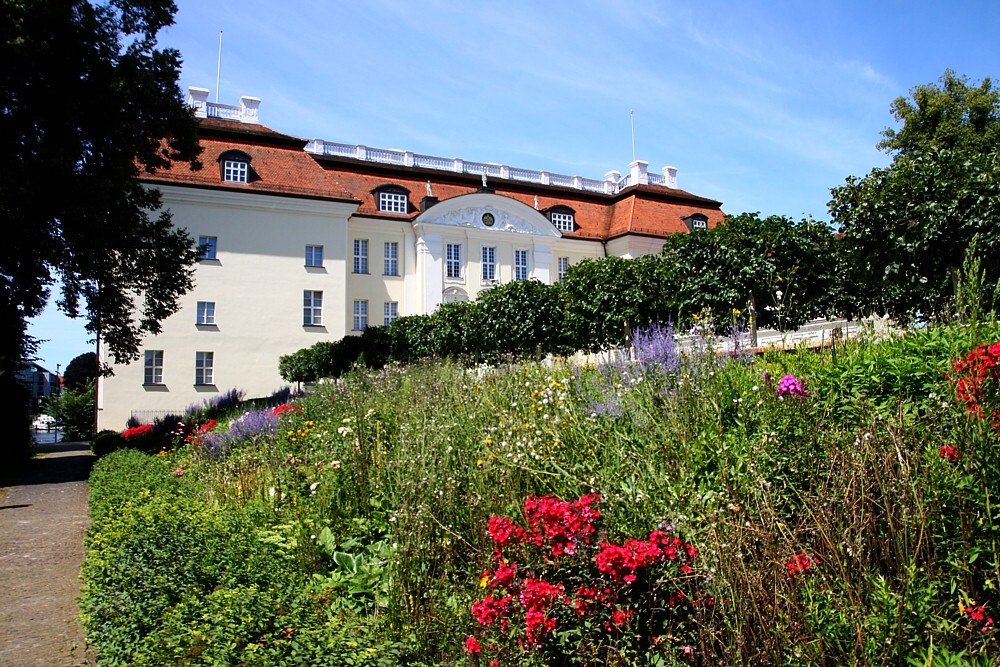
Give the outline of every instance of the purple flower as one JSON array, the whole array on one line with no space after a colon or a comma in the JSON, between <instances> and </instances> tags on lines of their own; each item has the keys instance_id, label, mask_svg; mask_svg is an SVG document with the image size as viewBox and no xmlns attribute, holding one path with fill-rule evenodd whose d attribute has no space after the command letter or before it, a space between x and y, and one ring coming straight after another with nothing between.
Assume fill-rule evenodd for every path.
<instances>
[{"instance_id":1,"label":"purple flower","mask_svg":"<svg viewBox=\"0 0 1000 667\"><path fill-rule=\"evenodd\" d=\"M270 408L246 412L239 417L230 421L227 430L207 433L202 439L203 449L208 453L216 456L224 454L231 446L258 439L262 436L272 435L276 432L280 419Z\"/></svg>"},{"instance_id":2,"label":"purple flower","mask_svg":"<svg viewBox=\"0 0 1000 667\"><path fill-rule=\"evenodd\" d=\"M680 357L673 331L672 323L668 322L665 326L658 323L652 323L647 327L640 327L635 331L632 342L635 360L643 371L648 371L654 368L659 368L669 373L677 373L680 366Z\"/></svg>"},{"instance_id":3,"label":"purple flower","mask_svg":"<svg viewBox=\"0 0 1000 667\"><path fill-rule=\"evenodd\" d=\"M780 379L776 394L779 397L788 396L803 397L811 395L804 387L801 381L791 374L786 374Z\"/></svg>"}]
</instances>

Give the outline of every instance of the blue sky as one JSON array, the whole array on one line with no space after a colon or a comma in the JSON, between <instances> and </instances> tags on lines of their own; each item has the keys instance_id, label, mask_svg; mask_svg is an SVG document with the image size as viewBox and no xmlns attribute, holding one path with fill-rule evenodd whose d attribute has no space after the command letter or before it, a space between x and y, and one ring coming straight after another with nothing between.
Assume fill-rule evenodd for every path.
<instances>
[{"instance_id":1,"label":"blue sky","mask_svg":"<svg viewBox=\"0 0 1000 667\"><path fill-rule=\"evenodd\" d=\"M721 201L727 214L749 211L826 220L830 188L889 161L874 148L883 129L893 123L888 105L916 85L935 82L948 67L975 80L1000 77L1000 4L994 0L903 2L664 1L622 2L602 0L492 2L392 0L358 2L234 0L177 0L176 25L161 34L161 44L179 49L184 59L180 88L206 87L215 102L219 36L223 32L220 103L236 104L241 94L260 97L261 122L277 130L308 139L315 138L599 178L612 169L626 172L632 157L630 110L634 110L636 156L658 172L665 165L677 166L679 188ZM48 341L39 349L40 363L52 370L91 348L81 323L58 316L52 308L33 323L31 334Z\"/></svg>"}]
</instances>

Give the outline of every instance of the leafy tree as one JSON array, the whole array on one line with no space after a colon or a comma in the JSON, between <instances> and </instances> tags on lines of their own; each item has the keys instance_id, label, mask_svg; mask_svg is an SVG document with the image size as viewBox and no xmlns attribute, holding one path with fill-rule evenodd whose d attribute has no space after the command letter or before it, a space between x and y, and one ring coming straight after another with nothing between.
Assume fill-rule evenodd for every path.
<instances>
[{"instance_id":1,"label":"leafy tree","mask_svg":"<svg viewBox=\"0 0 1000 667\"><path fill-rule=\"evenodd\" d=\"M865 178L848 178L845 184L832 190L831 214L841 227L847 280L856 294L852 315L875 311L905 321L920 318L947 318L952 312L955 282L961 265L974 241L985 284L995 283L1000 274L1000 155L996 152L963 155L946 149L933 149L914 157L900 158L889 168L875 169Z\"/></svg>"},{"instance_id":2,"label":"leafy tree","mask_svg":"<svg viewBox=\"0 0 1000 667\"><path fill-rule=\"evenodd\" d=\"M46 408L48 414L55 418L57 427L64 432L64 440L86 440L91 438L93 434L95 407L95 380L87 380L83 385L75 389L69 389L59 394L50 396Z\"/></svg>"},{"instance_id":3,"label":"leafy tree","mask_svg":"<svg viewBox=\"0 0 1000 667\"><path fill-rule=\"evenodd\" d=\"M896 158L920 154L932 149L958 150L980 153L994 150L1000 143L1000 94L988 77L978 84L970 83L968 76L959 76L949 69L940 77L938 85L930 84L916 86L910 92L910 98L900 96L891 103L890 112L902 125L899 129L887 128L882 133L884 138L877 146Z\"/></svg>"},{"instance_id":4,"label":"leafy tree","mask_svg":"<svg viewBox=\"0 0 1000 667\"><path fill-rule=\"evenodd\" d=\"M70 390L77 389L84 385L88 380L96 380L100 373L100 365L96 353L92 352L88 352L80 355L71 360L66 369L63 378L63 384L64 388Z\"/></svg>"},{"instance_id":5,"label":"leafy tree","mask_svg":"<svg viewBox=\"0 0 1000 667\"><path fill-rule=\"evenodd\" d=\"M901 321L950 317L954 308L954 293L960 266L973 245L987 284L995 283L1000 274L1000 158L997 151L1000 139L1000 94L987 79L976 85L948 70L937 85L918 86L911 91L912 101L901 97L892 103L892 114L904 124L899 130L887 129L879 146L895 157L890 167L873 169L865 178L851 177L831 191L830 213L842 232L841 249L847 289L854 294L848 314L886 313Z\"/></svg>"},{"instance_id":6,"label":"leafy tree","mask_svg":"<svg viewBox=\"0 0 1000 667\"><path fill-rule=\"evenodd\" d=\"M663 274L664 264L653 255L631 259L611 257L594 260L585 260L569 268L567 275L559 284L567 299L568 327L571 333L571 343L575 348L596 350L609 344L616 345L624 343L630 329L656 321L666 321L670 316L674 305L673 296Z\"/></svg>"},{"instance_id":7,"label":"leafy tree","mask_svg":"<svg viewBox=\"0 0 1000 667\"><path fill-rule=\"evenodd\" d=\"M24 323L43 309L57 276L61 283L60 307L71 316L87 315L87 331L99 336L117 361L136 359L144 334L160 332L160 321L178 309L178 297L192 286L191 268L198 252L187 232L173 228L168 214L152 214L160 207L160 194L141 185L136 177L182 160L197 166L198 145L194 118L183 102L177 83L181 56L175 50L157 48L156 34L172 23L176 5L170 0L110 0L106 2L31 0L0 0L0 63L0 215L5 225L5 242L0 250L0 369L12 369L33 347Z\"/></svg>"},{"instance_id":8,"label":"leafy tree","mask_svg":"<svg viewBox=\"0 0 1000 667\"><path fill-rule=\"evenodd\" d=\"M481 322L478 333L474 332L472 338L481 336L480 346L484 355L511 354L517 357L529 357L538 353L545 354L550 352L563 353L567 351L566 304L563 291L557 286L550 286L535 280L522 280L495 287L480 295L475 303L479 311Z\"/></svg>"},{"instance_id":9,"label":"leafy tree","mask_svg":"<svg viewBox=\"0 0 1000 667\"><path fill-rule=\"evenodd\" d=\"M791 330L812 318L828 314L833 308L832 291L836 269L832 230L825 224L809 219L797 221L787 217L774 215L763 218L756 212L727 217L723 223L712 229L667 237L660 256L665 268L664 280L670 286L678 323L705 309L728 320L732 314L757 326Z\"/></svg>"}]
</instances>

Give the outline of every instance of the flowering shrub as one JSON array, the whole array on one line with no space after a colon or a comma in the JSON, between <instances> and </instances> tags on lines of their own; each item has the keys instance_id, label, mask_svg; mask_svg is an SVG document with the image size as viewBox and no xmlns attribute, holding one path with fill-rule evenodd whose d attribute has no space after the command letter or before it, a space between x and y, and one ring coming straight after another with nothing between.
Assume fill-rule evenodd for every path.
<instances>
[{"instance_id":1,"label":"flowering shrub","mask_svg":"<svg viewBox=\"0 0 1000 667\"><path fill-rule=\"evenodd\" d=\"M713 606L714 599L699 592L693 565L699 551L675 533L672 526L652 531L646 539L627 539L621 544L599 540L599 494L589 494L571 502L548 496L529 496L524 502L525 526L507 517L491 517L487 528L494 547L490 565L481 575L480 586L490 591L470 608L478 630L466 640L466 653L482 653L499 664L521 664L526 653L540 653L539 659L563 659L571 654L581 664L603 664L608 660L654 652L673 652L680 657L689 659L694 628L694 610Z\"/></svg>"},{"instance_id":2,"label":"flowering shrub","mask_svg":"<svg viewBox=\"0 0 1000 667\"><path fill-rule=\"evenodd\" d=\"M948 378L953 382L958 400L970 414L980 419L988 419L995 432L1000 435L1000 342L980 344L963 358L953 361L954 374L949 374Z\"/></svg>"},{"instance_id":3,"label":"flowering shrub","mask_svg":"<svg viewBox=\"0 0 1000 667\"><path fill-rule=\"evenodd\" d=\"M294 413L300 413L303 409L299 406L295 405L291 403L284 403L273 408L272 409L272 413L276 416L280 416L284 414L289 412Z\"/></svg>"},{"instance_id":4,"label":"flowering shrub","mask_svg":"<svg viewBox=\"0 0 1000 667\"><path fill-rule=\"evenodd\" d=\"M801 380L790 374L786 374L780 380L775 394L779 397L789 396L794 397L805 397L811 394L805 389Z\"/></svg>"},{"instance_id":5,"label":"flowering shrub","mask_svg":"<svg viewBox=\"0 0 1000 667\"><path fill-rule=\"evenodd\" d=\"M206 432L202 437L201 441L205 452L212 455L220 455L226 452L230 446L253 441L276 432L280 417L276 416L271 408L261 410L249 411L230 421L227 430Z\"/></svg>"},{"instance_id":6,"label":"flowering shrub","mask_svg":"<svg viewBox=\"0 0 1000 667\"><path fill-rule=\"evenodd\" d=\"M150 434L153 430L153 424L143 424L137 426L125 429L121 434L123 438L130 441Z\"/></svg>"}]
</instances>

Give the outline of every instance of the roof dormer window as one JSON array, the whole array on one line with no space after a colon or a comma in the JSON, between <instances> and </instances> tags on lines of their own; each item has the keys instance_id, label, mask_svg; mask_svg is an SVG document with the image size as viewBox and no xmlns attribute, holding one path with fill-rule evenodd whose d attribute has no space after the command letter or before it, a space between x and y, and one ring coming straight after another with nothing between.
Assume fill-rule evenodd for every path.
<instances>
[{"instance_id":1,"label":"roof dormer window","mask_svg":"<svg viewBox=\"0 0 1000 667\"><path fill-rule=\"evenodd\" d=\"M708 219L706 215L700 213L696 213L689 216L683 217L682 220L686 225L690 231L700 230L704 230L708 228Z\"/></svg>"},{"instance_id":2,"label":"roof dormer window","mask_svg":"<svg viewBox=\"0 0 1000 667\"><path fill-rule=\"evenodd\" d=\"M250 165L251 159L249 155L241 151L231 150L222 154L219 159L221 178L223 182L234 183L248 183L250 180Z\"/></svg>"},{"instance_id":3,"label":"roof dormer window","mask_svg":"<svg viewBox=\"0 0 1000 667\"><path fill-rule=\"evenodd\" d=\"M382 212L397 213L409 213L409 191L401 186L392 184L380 186L373 191L374 196L378 211Z\"/></svg>"},{"instance_id":4,"label":"roof dormer window","mask_svg":"<svg viewBox=\"0 0 1000 667\"><path fill-rule=\"evenodd\" d=\"M575 212L567 206L560 205L552 208L548 211L550 221L556 229L562 232L573 232L575 229Z\"/></svg>"}]
</instances>

